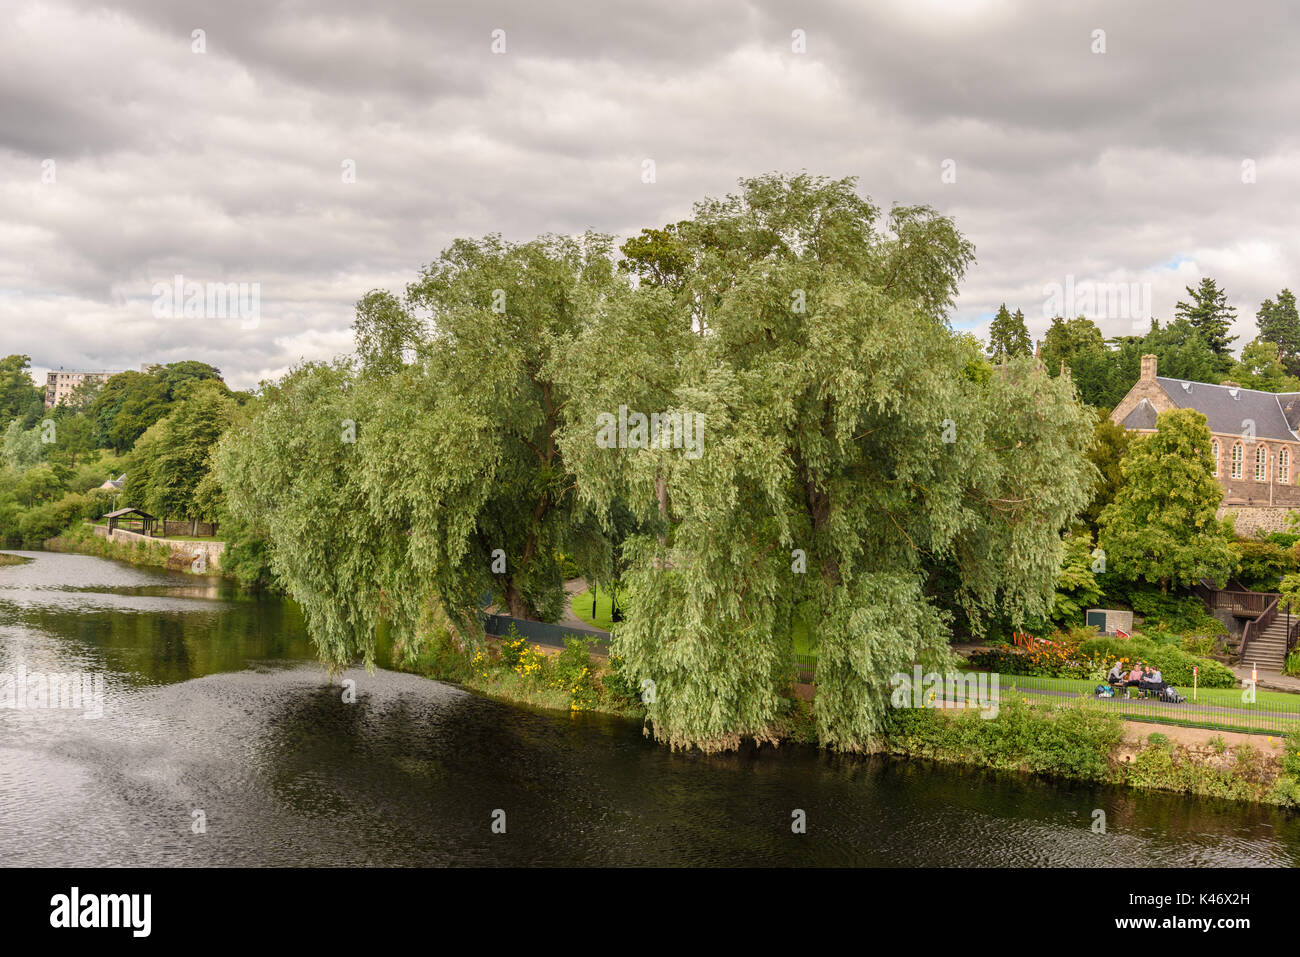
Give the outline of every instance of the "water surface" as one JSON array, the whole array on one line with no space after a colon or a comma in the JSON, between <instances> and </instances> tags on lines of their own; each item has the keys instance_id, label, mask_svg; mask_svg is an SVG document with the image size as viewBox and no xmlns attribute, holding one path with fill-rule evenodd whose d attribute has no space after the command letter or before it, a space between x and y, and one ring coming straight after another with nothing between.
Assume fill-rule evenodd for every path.
<instances>
[{"instance_id":1,"label":"water surface","mask_svg":"<svg viewBox=\"0 0 1300 957\"><path fill-rule=\"evenodd\" d=\"M442 683L384 670L350 669L358 700L350 705L316 662L297 607L286 599L246 595L219 580L129 566L88 556L23 552L30 564L0 568L0 672L90 672L104 675L104 717L88 721L72 710L0 710L0 863L8 865L812 865L947 866L1072 865L1295 865L1300 863L1300 816L1256 806L1064 783L901 760L843 758L796 746L711 757L670 753L644 739L639 724L590 714L572 716L496 703ZM1107 811L1108 834L1090 832L1095 807ZM807 813L807 834L790 832L794 809ZM492 834L490 824L495 810L505 811L506 834ZM205 816L206 834L192 833L195 810Z\"/></svg>"}]
</instances>

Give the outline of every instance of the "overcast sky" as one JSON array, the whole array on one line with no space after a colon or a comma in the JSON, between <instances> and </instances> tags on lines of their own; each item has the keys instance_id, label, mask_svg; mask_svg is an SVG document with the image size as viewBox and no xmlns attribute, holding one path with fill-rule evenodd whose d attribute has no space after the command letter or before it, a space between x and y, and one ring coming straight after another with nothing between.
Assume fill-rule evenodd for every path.
<instances>
[{"instance_id":1,"label":"overcast sky","mask_svg":"<svg viewBox=\"0 0 1300 957\"><path fill-rule=\"evenodd\" d=\"M1260 299L1300 284L1297 10L1252 3L1015 3L996 0L882 0L834 3L482 2L160 0L126 3L5 0L0 38L0 354L29 353L36 368L120 369L193 357L221 367L232 387L249 387L302 361L350 351L353 303L371 287L399 289L455 237L500 232L512 240L592 228L622 236L688 216L693 201L732 190L738 177L774 171L854 176L877 205L927 203L952 216L978 249L952 322L982 333L1000 302L1023 309L1035 339L1043 334L1049 283L1150 283L1153 315L1167 320L1184 287L1212 274L1227 290L1248 340ZM156 283L259 283L260 320L156 315ZM1107 335L1132 332L1132 316L1103 316ZM654 183L642 182L645 160L654 160ZM505 53L493 53L495 30L504 31Z\"/></svg>"}]
</instances>

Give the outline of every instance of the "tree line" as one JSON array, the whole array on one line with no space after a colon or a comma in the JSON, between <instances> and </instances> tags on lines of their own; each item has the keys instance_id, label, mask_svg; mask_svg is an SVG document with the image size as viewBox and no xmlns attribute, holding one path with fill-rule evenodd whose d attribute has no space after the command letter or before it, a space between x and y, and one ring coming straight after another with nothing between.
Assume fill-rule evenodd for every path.
<instances>
[{"instance_id":1,"label":"tree line","mask_svg":"<svg viewBox=\"0 0 1300 957\"><path fill-rule=\"evenodd\" d=\"M44 407L44 389L32 384L29 356L12 355L0 360L0 422L5 423L0 444L0 539L6 546L35 545L82 521L93 521L120 504L138 507L159 517L232 523L231 535L238 540L242 525L226 512L223 493L211 471L212 455L222 434L245 412L254 395L229 390L217 369L203 362L188 360L120 373L103 382L85 381L52 410ZM264 569L254 565L247 569L251 580L269 581ZM106 480L127 476L122 489L100 489Z\"/></svg>"},{"instance_id":2,"label":"tree line","mask_svg":"<svg viewBox=\"0 0 1300 957\"><path fill-rule=\"evenodd\" d=\"M1139 379L1141 355L1156 354L1161 375L1216 384L1229 380L1247 388L1276 392L1300 391L1300 318L1294 294L1287 288L1261 303L1256 315L1258 335L1234 357L1231 344L1238 338L1227 334L1237 315L1224 291L1212 277L1203 277L1196 287L1186 287L1187 299L1176 304L1174 319L1162 327L1154 318L1145 334L1105 338L1096 323L1086 317L1052 319L1037 349L1050 375L1058 375L1068 369L1085 403L1109 412ZM1004 302L990 324L987 353L994 362L1033 354L1034 348L1021 311L1009 312Z\"/></svg>"}]
</instances>

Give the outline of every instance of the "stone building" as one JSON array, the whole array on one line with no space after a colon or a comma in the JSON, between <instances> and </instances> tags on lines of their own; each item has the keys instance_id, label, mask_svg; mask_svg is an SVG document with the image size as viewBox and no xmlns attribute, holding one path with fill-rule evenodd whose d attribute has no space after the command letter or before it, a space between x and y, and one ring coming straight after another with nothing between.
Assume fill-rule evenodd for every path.
<instances>
[{"instance_id":1,"label":"stone building","mask_svg":"<svg viewBox=\"0 0 1300 957\"><path fill-rule=\"evenodd\" d=\"M1232 383L1217 385L1158 376L1156 355L1142 356L1140 379L1110 415L1111 421L1135 432L1153 433L1158 413L1187 407L1205 414L1212 437L1211 451L1216 477L1225 491L1220 513L1230 510L1238 512L1237 532L1247 534L1256 529L1285 530L1287 510L1300 507L1300 393L1273 393L1241 388Z\"/></svg>"},{"instance_id":2,"label":"stone building","mask_svg":"<svg viewBox=\"0 0 1300 957\"><path fill-rule=\"evenodd\" d=\"M78 385L87 380L104 382L118 373L111 371L94 372L88 371L69 371L61 369L47 373L45 408L51 408L62 403Z\"/></svg>"}]
</instances>

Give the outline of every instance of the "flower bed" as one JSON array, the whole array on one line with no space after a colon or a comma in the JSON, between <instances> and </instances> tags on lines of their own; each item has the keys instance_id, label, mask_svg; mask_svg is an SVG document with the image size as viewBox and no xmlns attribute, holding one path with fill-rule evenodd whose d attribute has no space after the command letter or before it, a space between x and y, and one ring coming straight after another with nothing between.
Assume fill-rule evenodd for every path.
<instances>
[{"instance_id":1,"label":"flower bed","mask_svg":"<svg viewBox=\"0 0 1300 957\"><path fill-rule=\"evenodd\" d=\"M1199 686L1225 688L1236 686L1236 679L1231 670L1217 661L1193 656L1174 645L1154 643L1144 638L1135 636L1129 639L1102 637L1091 639L1079 645L1047 642L1035 645L1032 649L996 648L979 651L970 656L970 662L975 668L1007 674L1044 677L1100 679L1117 659L1130 666L1137 660L1161 669L1165 682L1181 686L1193 684L1192 667L1199 668Z\"/></svg>"},{"instance_id":2,"label":"flower bed","mask_svg":"<svg viewBox=\"0 0 1300 957\"><path fill-rule=\"evenodd\" d=\"M976 652L969 659L972 665L979 669L1007 674L1048 677L1075 678L1088 678L1100 667L1103 671L1106 665L1099 659L1080 654L1077 649L1063 644L1043 643L1035 645L1032 649L1008 648L994 648Z\"/></svg>"}]
</instances>

